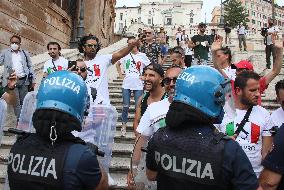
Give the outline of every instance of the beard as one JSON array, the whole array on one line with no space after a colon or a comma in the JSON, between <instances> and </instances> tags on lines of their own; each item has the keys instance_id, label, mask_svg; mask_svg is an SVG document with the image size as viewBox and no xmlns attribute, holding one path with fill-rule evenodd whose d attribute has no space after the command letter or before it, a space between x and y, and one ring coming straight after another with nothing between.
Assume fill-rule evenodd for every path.
<instances>
[{"instance_id":1,"label":"beard","mask_svg":"<svg viewBox=\"0 0 284 190\"><path fill-rule=\"evenodd\" d=\"M256 100L256 103L252 101L248 100L249 99L244 96L242 96L241 99L241 103L248 106L256 106L258 104Z\"/></svg>"}]
</instances>

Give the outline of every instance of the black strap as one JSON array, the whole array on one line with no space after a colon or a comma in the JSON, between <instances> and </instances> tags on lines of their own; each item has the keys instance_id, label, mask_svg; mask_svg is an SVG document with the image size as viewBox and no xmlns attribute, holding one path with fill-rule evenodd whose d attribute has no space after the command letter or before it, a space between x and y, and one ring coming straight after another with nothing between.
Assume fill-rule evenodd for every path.
<instances>
[{"instance_id":1,"label":"black strap","mask_svg":"<svg viewBox=\"0 0 284 190\"><path fill-rule=\"evenodd\" d=\"M246 123L247 122L248 122L249 117L253 108L253 106L251 106L247 111L243 119L240 124L237 124L237 128L238 127L234 134L235 134L235 138L237 138L240 132L243 131L244 126Z\"/></svg>"},{"instance_id":2,"label":"black strap","mask_svg":"<svg viewBox=\"0 0 284 190\"><path fill-rule=\"evenodd\" d=\"M131 59L132 57L132 62L134 65L134 66L138 72L139 74L140 75L141 75L140 71L137 69L135 60L134 59L131 53L130 52Z\"/></svg>"},{"instance_id":3,"label":"black strap","mask_svg":"<svg viewBox=\"0 0 284 190\"><path fill-rule=\"evenodd\" d=\"M54 59L51 59L53 66L53 70L56 71L57 71L55 64L53 60Z\"/></svg>"},{"instance_id":4,"label":"black strap","mask_svg":"<svg viewBox=\"0 0 284 190\"><path fill-rule=\"evenodd\" d=\"M30 67L28 63L28 59L26 54L24 50L22 50L26 60L26 64L29 70L30 73Z\"/></svg>"}]
</instances>

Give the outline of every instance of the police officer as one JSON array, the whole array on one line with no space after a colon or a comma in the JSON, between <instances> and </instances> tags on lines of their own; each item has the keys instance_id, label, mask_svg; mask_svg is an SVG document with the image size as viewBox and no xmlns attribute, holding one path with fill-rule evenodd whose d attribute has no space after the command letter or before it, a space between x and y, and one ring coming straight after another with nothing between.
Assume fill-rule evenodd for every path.
<instances>
[{"instance_id":1,"label":"police officer","mask_svg":"<svg viewBox=\"0 0 284 190\"><path fill-rule=\"evenodd\" d=\"M187 69L179 75L176 84L176 94L167 114L166 119L167 126L158 130L153 136L148 143L146 160L147 171L146 173L149 180L157 180L157 189L188 189L199 190L204 189L209 190L222 190L233 189L252 190L257 189L258 183L250 162L240 146L234 141L229 139L221 133L217 133L213 123L218 123L222 120L223 107L225 100L225 92L224 88L228 82L214 69L207 66L194 66Z\"/></svg>"},{"instance_id":2,"label":"police officer","mask_svg":"<svg viewBox=\"0 0 284 190\"><path fill-rule=\"evenodd\" d=\"M107 177L99 165L95 151L90 149L83 140L74 137L71 132L72 130L81 131L83 118L87 105L87 88L81 77L69 71L59 71L49 75L41 84L37 96L37 101L36 110L33 115L32 121L36 132L35 134L25 134L19 137L12 148L8 158L8 173L9 185L11 190L16 190L20 189L25 190L55 189L59 190L98 189L107 189Z\"/></svg>"}]
</instances>

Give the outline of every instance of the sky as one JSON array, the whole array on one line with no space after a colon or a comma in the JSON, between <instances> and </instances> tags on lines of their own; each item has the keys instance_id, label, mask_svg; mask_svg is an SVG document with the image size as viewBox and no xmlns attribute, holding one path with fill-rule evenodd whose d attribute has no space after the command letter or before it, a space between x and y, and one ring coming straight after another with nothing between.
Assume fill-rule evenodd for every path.
<instances>
[{"instance_id":1,"label":"sky","mask_svg":"<svg viewBox=\"0 0 284 190\"><path fill-rule=\"evenodd\" d=\"M206 21L209 22L211 21L211 13L214 7L220 5L221 1L222 0L203 0L202 20L202 22L205 22L205 12L206 14ZM124 6L122 5L131 6L138 6L141 1L142 0L117 0L117 2L116 6L119 7ZM276 2L280 5L284 6L284 0L276 0Z\"/></svg>"}]
</instances>

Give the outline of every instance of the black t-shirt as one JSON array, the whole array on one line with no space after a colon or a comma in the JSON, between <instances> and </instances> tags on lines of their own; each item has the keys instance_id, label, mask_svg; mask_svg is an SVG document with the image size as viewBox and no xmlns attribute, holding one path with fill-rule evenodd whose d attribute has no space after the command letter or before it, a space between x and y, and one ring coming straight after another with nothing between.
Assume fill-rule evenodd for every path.
<instances>
[{"instance_id":1,"label":"black t-shirt","mask_svg":"<svg viewBox=\"0 0 284 190\"><path fill-rule=\"evenodd\" d=\"M4 88L1 86L0 87L0 99L2 97L5 92Z\"/></svg>"},{"instance_id":2,"label":"black t-shirt","mask_svg":"<svg viewBox=\"0 0 284 190\"><path fill-rule=\"evenodd\" d=\"M274 139L274 146L273 150L269 153L263 161L262 164L264 167L270 170L282 175L282 178L280 183L278 186L277 190L283 190L284 188L284 181L283 177L284 173L284 137L283 139L284 133L284 123L280 128L276 135Z\"/></svg>"},{"instance_id":3,"label":"black t-shirt","mask_svg":"<svg viewBox=\"0 0 284 190\"><path fill-rule=\"evenodd\" d=\"M201 44L201 43L206 41L210 44L209 45L212 44L210 36L206 35L202 35L204 36L197 34L199 35L194 35L191 40L192 40L192 41L195 45L197 41L198 42L200 43L194 47L194 57L196 58L205 59L203 60L208 60L208 56L209 48L207 45L207 47Z\"/></svg>"},{"instance_id":4,"label":"black t-shirt","mask_svg":"<svg viewBox=\"0 0 284 190\"><path fill-rule=\"evenodd\" d=\"M195 146L193 144L189 144L189 137L187 134L186 130L195 130L197 134L200 134L200 137L213 134L213 129L205 126L205 127L188 128L184 127L182 131L180 130L172 133L179 133L179 137L174 140L168 140L171 133L167 133L168 128L163 128L158 130L149 141L147 149L146 164L148 169L158 172L157 179L158 190L186 189L191 190L189 189L199 190L203 189L204 185L183 179L177 178L174 176L179 175L180 171L176 173L174 171L172 176L164 174L170 170L177 171L184 165L176 161L172 163L172 167L167 171L161 171L163 167L162 164L166 167L170 166L166 158L170 158L170 156L174 151L178 158L177 150L179 150L183 147ZM253 170L250 162L242 149L236 141L228 140L225 144L223 151L223 160L220 165L222 166L220 183L224 189L235 189L250 190L257 189L258 185L257 178ZM161 155L159 153L161 149L166 148L171 150L165 157L165 154ZM193 171L197 171L199 166L197 162L194 168L190 170L195 177L201 173L195 175ZM188 171L189 167L188 162L184 167L184 171ZM208 156L208 152L203 152L204 157ZM213 187L211 188L205 188L208 190L217 189ZM197 151L202 150L197 147L196 146ZM158 162L159 158L164 161ZM201 164L201 169L205 166ZM180 154L184 154L181 151ZM165 159L162 159L163 155ZM174 161L174 158L170 159ZM219 190L222 188L216 188ZM213 170L214 175L215 170Z\"/></svg>"}]
</instances>

